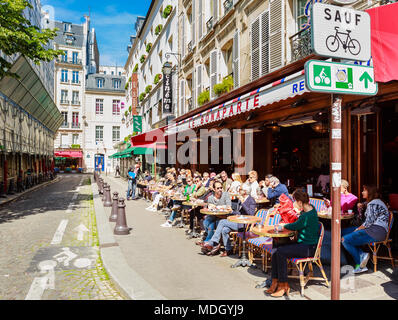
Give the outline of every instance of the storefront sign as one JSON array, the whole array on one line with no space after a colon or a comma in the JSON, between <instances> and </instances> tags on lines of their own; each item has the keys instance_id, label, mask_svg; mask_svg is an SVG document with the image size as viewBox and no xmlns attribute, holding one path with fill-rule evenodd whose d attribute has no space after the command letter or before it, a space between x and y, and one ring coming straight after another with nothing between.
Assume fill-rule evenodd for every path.
<instances>
[{"instance_id":1,"label":"storefront sign","mask_svg":"<svg viewBox=\"0 0 398 320\"><path fill-rule=\"evenodd\" d=\"M137 132L142 133L142 116L133 116L133 132Z\"/></svg>"},{"instance_id":2,"label":"storefront sign","mask_svg":"<svg viewBox=\"0 0 398 320\"><path fill-rule=\"evenodd\" d=\"M172 96L172 75L170 74L164 74L163 77L163 114L168 113L173 113L172 106L173 97Z\"/></svg>"},{"instance_id":3,"label":"storefront sign","mask_svg":"<svg viewBox=\"0 0 398 320\"><path fill-rule=\"evenodd\" d=\"M343 7L320 3L314 3L312 10L312 32L312 46L315 53L322 56L347 59L358 61L368 61L371 57L370 15L366 12Z\"/></svg>"},{"instance_id":4,"label":"storefront sign","mask_svg":"<svg viewBox=\"0 0 398 320\"><path fill-rule=\"evenodd\" d=\"M177 123L166 130L165 134L168 135L184 131L190 129L201 127L218 121L233 117L240 114L252 111L278 101L304 94L304 93L309 92L305 86L304 70L256 90L233 100L220 105Z\"/></svg>"},{"instance_id":5,"label":"storefront sign","mask_svg":"<svg viewBox=\"0 0 398 320\"><path fill-rule=\"evenodd\" d=\"M374 68L370 67L351 64L336 63L324 61L310 60L305 64L306 86L310 91L329 93L354 94L359 95L376 95L378 91L378 87L374 77Z\"/></svg>"}]
</instances>

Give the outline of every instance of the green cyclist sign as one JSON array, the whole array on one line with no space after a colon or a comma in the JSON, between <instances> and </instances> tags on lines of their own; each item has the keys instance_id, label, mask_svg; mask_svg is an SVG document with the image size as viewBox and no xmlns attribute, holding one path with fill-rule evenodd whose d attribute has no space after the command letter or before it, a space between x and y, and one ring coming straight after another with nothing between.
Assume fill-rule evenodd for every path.
<instances>
[{"instance_id":1,"label":"green cyclist sign","mask_svg":"<svg viewBox=\"0 0 398 320\"><path fill-rule=\"evenodd\" d=\"M378 91L378 86L374 78L374 71L373 67L350 64L323 61L311 60L305 64L306 84L308 90L318 92L363 95L376 95Z\"/></svg>"},{"instance_id":2,"label":"green cyclist sign","mask_svg":"<svg viewBox=\"0 0 398 320\"><path fill-rule=\"evenodd\" d=\"M142 131L142 116L133 116L133 132L137 132L141 133Z\"/></svg>"}]
</instances>

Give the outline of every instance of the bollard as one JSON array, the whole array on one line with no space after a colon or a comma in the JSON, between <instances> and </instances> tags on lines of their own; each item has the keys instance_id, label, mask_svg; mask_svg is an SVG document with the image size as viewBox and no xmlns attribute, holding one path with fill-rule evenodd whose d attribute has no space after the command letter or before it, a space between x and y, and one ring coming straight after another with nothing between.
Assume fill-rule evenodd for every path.
<instances>
[{"instance_id":1,"label":"bollard","mask_svg":"<svg viewBox=\"0 0 398 320\"><path fill-rule=\"evenodd\" d=\"M117 235L127 235L129 234L131 229L127 227L126 221L125 208L126 206L124 202L125 200L124 198L120 198L118 204L117 218L116 225L114 230L114 234Z\"/></svg>"},{"instance_id":2,"label":"bollard","mask_svg":"<svg viewBox=\"0 0 398 320\"><path fill-rule=\"evenodd\" d=\"M109 219L109 222L115 222L117 221L118 211L118 200L119 200L118 196L118 192L114 192L113 195L113 199L111 215Z\"/></svg>"},{"instance_id":3,"label":"bollard","mask_svg":"<svg viewBox=\"0 0 398 320\"><path fill-rule=\"evenodd\" d=\"M105 199L105 191L108 185L107 183L103 183L102 192L102 200L104 203Z\"/></svg>"},{"instance_id":4,"label":"bollard","mask_svg":"<svg viewBox=\"0 0 398 320\"><path fill-rule=\"evenodd\" d=\"M102 178L100 178L99 181L99 193L102 197L103 191L103 187L104 183Z\"/></svg>"},{"instance_id":5,"label":"bollard","mask_svg":"<svg viewBox=\"0 0 398 320\"><path fill-rule=\"evenodd\" d=\"M112 207L111 190L110 185L106 185L108 186L105 188L104 194L105 196L104 207Z\"/></svg>"}]
</instances>

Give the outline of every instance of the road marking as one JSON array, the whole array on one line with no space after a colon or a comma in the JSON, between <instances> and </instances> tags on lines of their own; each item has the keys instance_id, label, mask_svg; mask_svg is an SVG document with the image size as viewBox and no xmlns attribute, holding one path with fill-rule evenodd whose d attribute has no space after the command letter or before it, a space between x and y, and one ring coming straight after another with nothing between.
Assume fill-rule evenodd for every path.
<instances>
[{"instance_id":1,"label":"road marking","mask_svg":"<svg viewBox=\"0 0 398 320\"><path fill-rule=\"evenodd\" d=\"M67 225L68 224L68 220L62 220L57 230L51 243L51 245L56 245L61 243L62 241L63 236Z\"/></svg>"},{"instance_id":2,"label":"road marking","mask_svg":"<svg viewBox=\"0 0 398 320\"><path fill-rule=\"evenodd\" d=\"M39 277L34 279L29 291L25 299L26 300L41 300L43 294L46 288L48 280L49 279L45 276L46 277Z\"/></svg>"},{"instance_id":3,"label":"road marking","mask_svg":"<svg viewBox=\"0 0 398 320\"><path fill-rule=\"evenodd\" d=\"M84 232L89 232L89 231L85 225L81 224L81 225L74 229L75 230L78 232L78 236L77 237L78 241L83 241L84 236Z\"/></svg>"},{"instance_id":4,"label":"road marking","mask_svg":"<svg viewBox=\"0 0 398 320\"><path fill-rule=\"evenodd\" d=\"M78 196L78 193L75 193L72 198L72 201L76 200ZM77 191L78 191L78 190L77 189Z\"/></svg>"}]
</instances>

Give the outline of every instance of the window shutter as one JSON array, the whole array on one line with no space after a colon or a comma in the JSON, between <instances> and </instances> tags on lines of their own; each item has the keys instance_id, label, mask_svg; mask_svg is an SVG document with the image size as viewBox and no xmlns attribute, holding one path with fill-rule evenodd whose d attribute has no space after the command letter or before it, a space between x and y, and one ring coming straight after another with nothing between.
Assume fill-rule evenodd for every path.
<instances>
[{"instance_id":1,"label":"window shutter","mask_svg":"<svg viewBox=\"0 0 398 320\"><path fill-rule=\"evenodd\" d=\"M237 30L234 35L233 42L233 72L234 88L238 88L240 85L239 78L240 80L240 56L239 37L239 30Z\"/></svg>"},{"instance_id":2,"label":"window shutter","mask_svg":"<svg viewBox=\"0 0 398 320\"><path fill-rule=\"evenodd\" d=\"M277 69L283 66L284 52L284 45L283 43L284 39L283 35L284 31L284 0L271 0L270 3L270 46L272 49L270 53L270 71Z\"/></svg>"},{"instance_id":3,"label":"window shutter","mask_svg":"<svg viewBox=\"0 0 398 320\"><path fill-rule=\"evenodd\" d=\"M269 13L268 11L264 13L263 13L261 17L261 76L268 74L270 70L269 65L269 58L270 60L269 53L270 53L269 46Z\"/></svg>"},{"instance_id":4,"label":"window shutter","mask_svg":"<svg viewBox=\"0 0 398 320\"><path fill-rule=\"evenodd\" d=\"M214 87L217 83L218 69L218 50L215 50L210 53L210 98L213 99L215 98Z\"/></svg>"},{"instance_id":5,"label":"window shutter","mask_svg":"<svg viewBox=\"0 0 398 320\"><path fill-rule=\"evenodd\" d=\"M252 23L251 30L251 44L252 42L251 49L251 76L252 80L255 80L259 78L260 74L260 18L258 18Z\"/></svg>"},{"instance_id":6,"label":"window shutter","mask_svg":"<svg viewBox=\"0 0 398 320\"><path fill-rule=\"evenodd\" d=\"M213 24L215 24L217 22L218 18L218 4L219 0L213 0Z\"/></svg>"},{"instance_id":7,"label":"window shutter","mask_svg":"<svg viewBox=\"0 0 398 320\"><path fill-rule=\"evenodd\" d=\"M185 36L185 16L186 15L182 14L182 47L181 49L182 57L185 57L185 41L186 43Z\"/></svg>"},{"instance_id":8,"label":"window shutter","mask_svg":"<svg viewBox=\"0 0 398 320\"><path fill-rule=\"evenodd\" d=\"M203 32L203 1L205 0L198 0L199 4L199 16L198 27L199 31L198 35L199 37L198 41L199 40L202 38Z\"/></svg>"},{"instance_id":9,"label":"window shutter","mask_svg":"<svg viewBox=\"0 0 398 320\"><path fill-rule=\"evenodd\" d=\"M195 99L196 95L195 85L196 75L195 77L196 70L194 69L192 73L191 88L191 95L192 103L191 110L192 110L196 108L196 103Z\"/></svg>"},{"instance_id":10,"label":"window shutter","mask_svg":"<svg viewBox=\"0 0 398 320\"><path fill-rule=\"evenodd\" d=\"M195 104L198 104L197 100L202 91L202 65L198 65L196 69L196 99Z\"/></svg>"},{"instance_id":11,"label":"window shutter","mask_svg":"<svg viewBox=\"0 0 398 320\"><path fill-rule=\"evenodd\" d=\"M181 80L180 83L180 116L184 114L185 114L185 98L186 100L185 93L185 80Z\"/></svg>"},{"instance_id":12,"label":"window shutter","mask_svg":"<svg viewBox=\"0 0 398 320\"><path fill-rule=\"evenodd\" d=\"M195 24L196 20L196 1L194 0L192 0L192 49L195 45L196 37L195 31L196 32Z\"/></svg>"}]
</instances>

